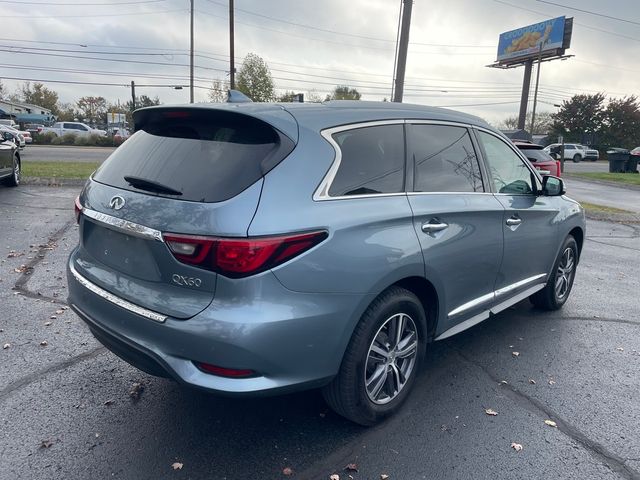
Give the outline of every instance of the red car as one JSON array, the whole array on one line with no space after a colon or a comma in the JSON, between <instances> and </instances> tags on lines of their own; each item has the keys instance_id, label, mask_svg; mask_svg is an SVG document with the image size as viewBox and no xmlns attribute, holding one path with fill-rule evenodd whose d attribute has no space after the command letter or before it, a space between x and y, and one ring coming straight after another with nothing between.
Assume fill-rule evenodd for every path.
<instances>
[{"instance_id":1,"label":"red car","mask_svg":"<svg viewBox=\"0 0 640 480\"><path fill-rule=\"evenodd\" d=\"M529 142L518 140L513 142L527 158L536 169L540 171L541 174L546 175L553 175L559 177L561 176L560 166L560 162L556 160L543 150L543 146Z\"/></svg>"}]
</instances>

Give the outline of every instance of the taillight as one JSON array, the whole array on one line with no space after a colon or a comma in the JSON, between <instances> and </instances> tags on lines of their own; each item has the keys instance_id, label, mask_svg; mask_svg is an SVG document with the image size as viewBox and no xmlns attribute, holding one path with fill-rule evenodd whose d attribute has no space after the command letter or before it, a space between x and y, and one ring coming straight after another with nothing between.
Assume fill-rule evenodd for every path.
<instances>
[{"instance_id":1,"label":"taillight","mask_svg":"<svg viewBox=\"0 0 640 480\"><path fill-rule=\"evenodd\" d=\"M81 213L82 213L83 208L81 204L78 195L78 197L75 198L74 203L74 210L77 223L79 223Z\"/></svg>"},{"instance_id":2,"label":"taillight","mask_svg":"<svg viewBox=\"0 0 640 480\"><path fill-rule=\"evenodd\" d=\"M316 231L316 232L268 237L236 238L210 237L175 234L171 233L163 234L163 238L176 259L182 262L217 272L226 276L236 278L249 276L275 267L310 249L328 237L327 231Z\"/></svg>"}]
</instances>

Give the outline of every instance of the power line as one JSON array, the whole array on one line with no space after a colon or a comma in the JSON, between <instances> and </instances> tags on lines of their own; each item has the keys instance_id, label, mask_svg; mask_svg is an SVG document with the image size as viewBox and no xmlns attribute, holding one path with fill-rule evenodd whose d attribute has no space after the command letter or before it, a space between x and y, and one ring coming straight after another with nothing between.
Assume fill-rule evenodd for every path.
<instances>
[{"instance_id":1,"label":"power line","mask_svg":"<svg viewBox=\"0 0 640 480\"><path fill-rule=\"evenodd\" d=\"M54 18L77 18L100 17L120 17L125 16L148 15L152 15L181 12L185 12L188 10L182 9L173 9L175 10L155 11L135 12L107 14L95 14L73 15L50 15L44 16L22 15L12 15L11 18L17 18L33 20L46 20Z\"/></svg>"},{"instance_id":2,"label":"power line","mask_svg":"<svg viewBox=\"0 0 640 480\"><path fill-rule=\"evenodd\" d=\"M127 87L127 88L131 87L129 83L122 83L124 84L116 83L88 82L78 81L69 81L44 79L28 78L16 77L12 77L2 76L3 79L23 81L29 81L45 83L71 84L82 85L109 86ZM180 87L185 88L189 85L147 84L136 84L136 86L147 87Z\"/></svg>"},{"instance_id":3,"label":"power line","mask_svg":"<svg viewBox=\"0 0 640 480\"><path fill-rule=\"evenodd\" d=\"M610 19L636 25L640 25L640 22L635 21L621 18L608 15L574 7L553 2L546 0L537 0L538 2L556 6L596 16Z\"/></svg>"},{"instance_id":4,"label":"power line","mask_svg":"<svg viewBox=\"0 0 640 480\"><path fill-rule=\"evenodd\" d=\"M163 2L167 0L146 0L130 1L107 3L75 3L53 2L37 2L17 0L0 0L0 3L5 3L27 5L54 6L109 6L122 5L143 4Z\"/></svg>"},{"instance_id":5,"label":"power line","mask_svg":"<svg viewBox=\"0 0 640 480\"><path fill-rule=\"evenodd\" d=\"M271 20L277 22L308 29L328 33L350 37L384 42L389 43L395 43L395 40L384 38L355 34L328 29L317 27L311 25L299 23L278 18L252 11L236 7L235 10L250 15ZM464 45L442 44L410 42L410 45L415 45L441 47L481 48L496 48L492 45ZM211 3L223 7L228 7L225 3L218 2L214 0L205 0Z\"/></svg>"},{"instance_id":6,"label":"power line","mask_svg":"<svg viewBox=\"0 0 640 480\"><path fill-rule=\"evenodd\" d=\"M73 53L90 54L113 55L140 56L160 56L164 57L176 55L188 55L185 53L147 53L125 52L107 52L87 50L78 50L60 49L36 47L27 47L8 45L0 45L0 48L8 48L24 50L30 50L52 52L60 52ZM16 52L20 54L24 52Z\"/></svg>"}]
</instances>

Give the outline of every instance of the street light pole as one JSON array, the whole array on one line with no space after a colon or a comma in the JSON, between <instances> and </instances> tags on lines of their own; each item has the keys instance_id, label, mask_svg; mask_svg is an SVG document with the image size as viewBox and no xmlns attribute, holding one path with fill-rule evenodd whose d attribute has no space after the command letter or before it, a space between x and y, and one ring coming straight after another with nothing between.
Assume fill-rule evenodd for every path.
<instances>
[{"instance_id":1,"label":"street light pole","mask_svg":"<svg viewBox=\"0 0 640 480\"><path fill-rule=\"evenodd\" d=\"M541 61L542 51L543 46L540 42L540 46L538 58L538 62L536 76L536 81L534 93L534 98L532 110L532 117L530 127L531 135L533 135L534 130L536 110L538 91L539 82L540 74Z\"/></svg>"},{"instance_id":2,"label":"street light pole","mask_svg":"<svg viewBox=\"0 0 640 480\"><path fill-rule=\"evenodd\" d=\"M194 103L194 0L190 0L190 103Z\"/></svg>"},{"instance_id":3,"label":"street light pole","mask_svg":"<svg viewBox=\"0 0 640 480\"><path fill-rule=\"evenodd\" d=\"M136 108L136 104L135 87L135 83L132 79L131 83L131 87L132 105L132 110L133 112Z\"/></svg>"}]
</instances>

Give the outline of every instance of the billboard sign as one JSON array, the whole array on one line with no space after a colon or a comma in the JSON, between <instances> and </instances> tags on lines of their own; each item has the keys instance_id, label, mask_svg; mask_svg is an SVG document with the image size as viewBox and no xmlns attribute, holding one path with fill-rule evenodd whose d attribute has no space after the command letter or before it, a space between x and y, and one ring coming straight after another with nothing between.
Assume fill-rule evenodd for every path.
<instances>
[{"instance_id":1,"label":"billboard sign","mask_svg":"<svg viewBox=\"0 0 640 480\"><path fill-rule=\"evenodd\" d=\"M507 32L501 34L499 38L497 61L501 63L506 63L511 60L516 59L522 59L528 57L536 57L540 52L540 46L542 43L542 54L550 52L557 52L558 49L566 48L565 41L565 17L563 16Z\"/></svg>"}]
</instances>

